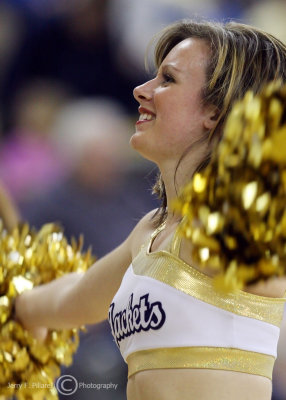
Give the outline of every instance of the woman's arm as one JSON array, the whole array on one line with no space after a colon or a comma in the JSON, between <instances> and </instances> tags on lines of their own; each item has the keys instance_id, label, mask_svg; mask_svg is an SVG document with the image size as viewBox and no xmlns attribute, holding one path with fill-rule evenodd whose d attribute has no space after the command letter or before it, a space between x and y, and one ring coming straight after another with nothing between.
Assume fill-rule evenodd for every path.
<instances>
[{"instance_id":1,"label":"woman's arm","mask_svg":"<svg viewBox=\"0 0 286 400\"><path fill-rule=\"evenodd\" d=\"M245 290L246 291L253 294L268 297L272 297L276 298L285 297L286 295L286 277L284 276L282 277L273 277L267 280L262 282L262 281L256 284L247 286Z\"/></svg>"},{"instance_id":2,"label":"woman's arm","mask_svg":"<svg viewBox=\"0 0 286 400\"><path fill-rule=\"evenodd\" d=\"M95 263L86 273L80 274L74 273L66 275L50 283L37 287L30 291L25 292L16 299L15 307L16 317L27 329L32 330L36 327L44 326L48 328L61 329L78 327L84 324L94 324L107 318L109 306L114 296L120 285L124 274L132 260L132 250L139 248L145 233L150 231L150 216L154 212L151 212L141 219L128 238L118 247L113 251Z\"/></svg>"},{"instance_id":3,"label":"woman's arm","mask_svg":"<svg viewBox=\"0 0 286 400\"><path fill-rule=\"evenodd\" d=\"M16 299L16 316L25 327L29 329L39 326L44 326L50 328L59 329L72 328L87 324L95 323L107 318L109 305L120 284L124 273L131 261L128 238L123 244L94 264L87 272L82 274L74 273L69 274L47 284L37 287L30 291L25 292Z\"/></svg>"},{"instance_id":4,"label":"woman's arm","mask_svg":"<svg viewBox=\"0 0 286 400\"><path fill-rule=\"evenodd\" d=\"M3 185L1 181L0 184L0 218L3 219L4 225L8 231L11 231L20 221L20 216L19 212L10 195L6 189Z\"/></svg>"}]
</instances>

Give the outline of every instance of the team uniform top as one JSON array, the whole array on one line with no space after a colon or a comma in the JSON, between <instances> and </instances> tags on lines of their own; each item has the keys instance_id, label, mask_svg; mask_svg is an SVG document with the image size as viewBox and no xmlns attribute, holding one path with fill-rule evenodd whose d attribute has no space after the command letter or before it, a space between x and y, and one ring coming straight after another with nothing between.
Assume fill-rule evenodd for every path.
<instances>
[{"instance_id":1,"label":"team uniform top","mask_svg":"<svg viewBox=\"0 0 286 400\"><path fill-rule=\"evenodd\" d=\"M114 338L128 367L129 376L143 370L171 368L200 368L238 371L272 378L273 365L277 354L277 346L283 314L285 298L273 298L258 296L241 291L224 295L216 292L212 284L212 279L179 259L180 240L176 231L169 250L150 252L153 240L164 226L160 226L151 236L150 242L143 246L125 273L120 287L113 300L109 310L109 320Z\"/></svg>"}]
</instances>

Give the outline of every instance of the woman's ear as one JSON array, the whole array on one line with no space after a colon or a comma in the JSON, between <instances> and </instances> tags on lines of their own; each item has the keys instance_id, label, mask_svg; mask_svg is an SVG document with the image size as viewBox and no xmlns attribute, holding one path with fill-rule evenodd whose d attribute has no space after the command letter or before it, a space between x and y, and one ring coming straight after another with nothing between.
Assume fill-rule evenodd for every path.
<instances>
[{"instance_id":1,"label":"woman's ear","mask_svg":"<svg viewBox=\"0 0 286 400\"><path fill-rule=\"evenodd\" d=\"M205 115L204 126L207 130L211 130L212 129L216 126L219 116L219 109L214 105L210 105L206 107L206 111Z\"/></svg>"}]
</instances>

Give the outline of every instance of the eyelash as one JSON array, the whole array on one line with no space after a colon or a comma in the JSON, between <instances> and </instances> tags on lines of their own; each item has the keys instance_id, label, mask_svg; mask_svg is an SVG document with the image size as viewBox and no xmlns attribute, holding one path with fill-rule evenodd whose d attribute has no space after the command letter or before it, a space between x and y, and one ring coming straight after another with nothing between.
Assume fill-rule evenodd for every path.
<instances>
[{"instance_id":1,"label":"eyelash","mask_svg":"<svg viewBox=\"0 0 286 400\"><path fill-rule=\"evenodd\" d=\"M166 84L175 82L174 78L168 73L162 73L163 80L162 84Z\"/></svg>"}]
</instances>

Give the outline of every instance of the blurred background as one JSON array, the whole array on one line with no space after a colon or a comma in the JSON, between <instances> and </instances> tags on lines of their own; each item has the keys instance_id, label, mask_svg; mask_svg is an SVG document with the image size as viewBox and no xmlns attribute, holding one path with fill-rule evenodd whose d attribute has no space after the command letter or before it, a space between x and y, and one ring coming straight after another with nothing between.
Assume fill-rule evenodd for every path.
<instances>
[{"instance_id":1,"label":"blurred background","mask_svg":"<svg viewBox=\"0 0 286 400\"><path fill-rule=\"evenodd\" d=\"M13 225L17 219L27 220L30 224L39 227L45 222L55 221L61 224L68 237L84 234L86 246L92 245L95 256L101 257L121 242L145 212L158 205L151 195L151 187L156 175L155 167L130 151L128 144L137 116L137 106L132 95L133 88L148 78L144 68L145 51L151 37L167 24L185 17L203 17L221 21L232 19L261 27L286 41L286 1L279 0L147 0L0 0L0 182L0 213L6 213L7 224ZM125 399L126 374L127 369L112 339L107 321L89 328L83 336L73 366L63 370L63 374L74 375L80 382L109 383L119 384L116 391L81 389L68 398L80 400L101 399ZM286 336L280 340L279 357L275 367L273 400L286 400ZM1 196L8 196L9 202L2 201ZM10 204L15 204L17 210L14 214Z\"/></svg>"}]
</instances>

